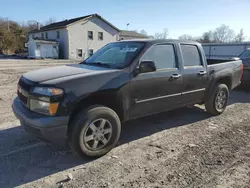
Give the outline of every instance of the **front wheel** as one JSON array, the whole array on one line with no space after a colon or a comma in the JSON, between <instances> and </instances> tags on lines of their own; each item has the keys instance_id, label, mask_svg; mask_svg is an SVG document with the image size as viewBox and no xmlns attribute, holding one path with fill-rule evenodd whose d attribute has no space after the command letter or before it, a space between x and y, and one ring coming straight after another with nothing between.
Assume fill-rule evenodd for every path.
<instances>
[{"instance_id":1,"label":"front wheel","mask_svg":"<svg viewBox=\"0 0 250 188\"><path fill-rule=\"evenodd\" d=\"M70 128L69 135L69 144L73 151L80 156L84 156L97 157L101 156L109 152L117 143L120 136L121 128L121 124L118 115L111 109L107 107L97 105L99 106L92 106L85 110L79 113L73 121Z\"/></svg>"},{"instance_id":2,"label":"front wheel","mask_svg":"<svg viewBox=\"0 0 250 188\"><path fill-rule=\"evenodd\" d=\"M207 112L213 115L218 115L224 112L226 108L228 102L229 96L229 91L228 87L224 84L217 84L214 88L214 90L210 97L209 98L205 103L205 107Z\"/></svg>"}]
</instances>

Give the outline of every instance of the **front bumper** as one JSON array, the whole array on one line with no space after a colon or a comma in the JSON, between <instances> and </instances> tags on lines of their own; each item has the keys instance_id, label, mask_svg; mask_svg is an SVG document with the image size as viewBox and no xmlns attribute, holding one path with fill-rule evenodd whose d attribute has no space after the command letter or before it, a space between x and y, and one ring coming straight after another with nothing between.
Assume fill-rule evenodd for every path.
<instances>
[{"instance_id":1,"label":"front bumper","mask_svg":"<svg viewBox=\"0 0 250 188\"><path fill-rule=\"evenodd\" d=\"M69 118L68 116L47 116L39 114L36 113L31 111L26 107L22 104L18 97L16 97L13 102L12 107L13 111L15 115L20 121L21 125L23 126L26 131L39 138L50 142L56 143L61 145L62 144L64 145L67 138L67 130L68 126Z\"/></svg>"}]
</instances>

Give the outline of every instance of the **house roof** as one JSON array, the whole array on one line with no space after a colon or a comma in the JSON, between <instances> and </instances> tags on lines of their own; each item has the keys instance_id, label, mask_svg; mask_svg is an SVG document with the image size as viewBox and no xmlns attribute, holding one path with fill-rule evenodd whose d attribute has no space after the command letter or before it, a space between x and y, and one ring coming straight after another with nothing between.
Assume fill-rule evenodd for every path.
<instances>
[{"instance_id":1,"label":"house roof","mask_svg":"<svg viewBox=\"0 0 250 188\"><path fill-rule=\"evenodd\" d=\"M59 42L55 40L49 40L45 39L47 40L43 39L39 39L37 38L33 40L37 43L46 43L55 44Z\"/></svg>"},{"instance_id":2,"label":"house roof","mask_svg":"<svg viewBox=\"0 0 250 188\"><path fill-rule=\"evenodd\" d=\"M136 31L122 30L121 29L120 34L121 38L122 36L126 37L141 38L149 38L149 37L142 34L136 32Z\"/></svg>"},{"instance_id":3,"label":"house roof","mask_svg":"<svg viewBox=\"0 0 250 188\"><path fill-rule=\"evenodd\" d=\"M87 20L93 17L97 17L102 20L115 29L115 30L120 31L119 29L103 18L100 15L96 14L90 14L92 15L88 15L84 16L71 19L53 23L40 28L40 30L37 29L35 30L30 31L29 33L34 33L43 31L54 30L63 28L67 27L67 26L75 23L82 20Z\"/></svg>"}]
</instances>

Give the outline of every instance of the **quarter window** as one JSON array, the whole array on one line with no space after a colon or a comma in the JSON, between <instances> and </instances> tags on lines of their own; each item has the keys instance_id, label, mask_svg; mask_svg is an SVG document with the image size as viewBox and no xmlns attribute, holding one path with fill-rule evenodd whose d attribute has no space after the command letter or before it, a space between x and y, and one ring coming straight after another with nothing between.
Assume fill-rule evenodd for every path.
<instances>
[{"instance_id":1,"label":"quarter window","mask_svg":"<svg viewBox=\"0 0 250 188\"><path fill-rule=\"evenodd\" d=\"M193 66L197 66L202 65L202 63L199 51L198 50L197 46L193 45L188 45L184 44L186 45L181 45L181 48L184 64L185 67Z\"/></svg>"},{"instance_id":2,"label":"quarter window","mask_svg":"<svg viewBox=\"0 0 250 188\"><path fill-rule=\"evenodd\" d=\"M88 31L88 38L89 40L93 40L93 31Z\"/></svg>"},{"instance_id":3,"label":"quarter window","mask_svg":"<svg viewBox=\"0 0 250 188\"><path fill-rule=\"evenodd\" d=\"M165 45L157 45L152 47L142 56L141 61L146 61L146 60L150 61L154 61L157 69L175 68L176 68L176 61L174 48L172 44L167 44Z\"/></svg>"}]
</instances>

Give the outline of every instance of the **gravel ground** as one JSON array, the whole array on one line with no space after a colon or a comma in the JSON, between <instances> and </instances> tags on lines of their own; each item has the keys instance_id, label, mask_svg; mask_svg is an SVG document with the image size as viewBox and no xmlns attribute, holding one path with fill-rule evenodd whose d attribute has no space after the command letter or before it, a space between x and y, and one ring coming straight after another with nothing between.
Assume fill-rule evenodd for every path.
<instances>
[{"instance_id":1,"label":"gravel ground","mask_svg":"<svg viewBox=\"0 0 250 188\"><path fill-rule=\"evenodd\" d=\"M68 61L31 61L23 60L17 61L13 60L5 61L0 61L0 105L1 109L0 130L0 187L83 187L111 187L116 188L123 187L127 188L132 187L235 187L241 188L250 186L250 93L239 90L231 92L229 105L225 113L214 118L205 112L203 106L196 106L192 108L185 108L128 122L124 125L119 145L105 156L97 159L81 159L76 156L67 148L61 148L49 145L32 137L23 130L11 111L11 104L15 94L17 81L21 74L30 70L51 66L56 66L72 62Z\"/></svg>"}]
</instances>

